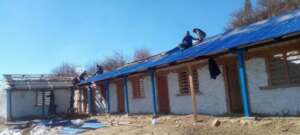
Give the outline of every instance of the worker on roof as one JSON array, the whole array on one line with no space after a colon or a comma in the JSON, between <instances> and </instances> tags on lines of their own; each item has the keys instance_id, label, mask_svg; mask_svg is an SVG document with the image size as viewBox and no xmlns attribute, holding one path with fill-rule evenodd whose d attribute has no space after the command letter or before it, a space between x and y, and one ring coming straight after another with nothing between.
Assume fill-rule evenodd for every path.
<instances>
[{"instance_id":1,"label":"worker on roof","mask_svg":"<svg viewBox=\"0 0 300 135\"><path fill-rule=\"evenodd\" d=\"M87 71L84 71L84 72L80 74L79 79L80 77L80 81L87 80L88 76Z\"/></svg>"},{"instance_id":2,"label":"worker on roof","mask_svg":"<svg viewBox=\"0 0 300 135\"><path fill-rule=\"evenodd\" d=\"M178 46L182 49L186 49L192 46L193 46L193 40L196 40L196 38L195 38L192 36L191 36L189 31L187 31L185 36L182 41L182 43Z\"/></svg>"},{"instance_id":3,"label":"worker on roof","mask_svg":"<svg viewBox=\"0 0 300 135\"><path fill-rule=\"evenodd\" d=\"M102 66L97 64L97 68L96 75L103 74L103 67Z\"/></svg>"},{"instance_id":4,"label":"worker on roof","mask_svg":"<svg viewBox=\"0 0 300 135\"><path fill-rule=\"evenodd\" d=\"M200 43L205 39L206 35L206 33L200 29L198 28L194 28L193 31L198 37L196 43L196 44Z\"/></svg>"}]
</instances>

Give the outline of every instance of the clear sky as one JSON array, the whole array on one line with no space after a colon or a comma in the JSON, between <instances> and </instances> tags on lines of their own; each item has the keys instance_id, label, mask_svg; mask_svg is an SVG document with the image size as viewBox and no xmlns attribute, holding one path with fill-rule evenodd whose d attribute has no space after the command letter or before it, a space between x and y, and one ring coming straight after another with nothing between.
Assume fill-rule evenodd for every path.
<instances>
[{"instance_id":1,"label":"clear sky","mask_svg":"<svg viewBox=\"0 0 300 135\"><path fill-rule=\"evenodd\" d=\"M64 62L72 63L84 67L88 64L101 59L112 54L116 50L121 51L130 58L136 48L149 48L153 54L168 50L176 46L181 40L184 35L186 30L190 30L196 26L206 31L209 36L221 33L226 25L232 12L243 6L243 0L0 0L0 74L7 73L49 73L52 68Z\"/></svg>"}]
</instances>

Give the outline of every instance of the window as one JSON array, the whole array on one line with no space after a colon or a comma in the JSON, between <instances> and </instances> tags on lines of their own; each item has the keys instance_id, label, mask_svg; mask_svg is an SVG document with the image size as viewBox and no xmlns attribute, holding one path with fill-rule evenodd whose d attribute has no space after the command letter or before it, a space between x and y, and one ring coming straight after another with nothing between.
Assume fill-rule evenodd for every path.
<instances>
[{"instance_id":1,"label":"window","mask_svg":"<svg viewBox=\"0 0 300 135\"><path fill-rule=\"evenodd\" d=\"M131 81L133 92L133 98L144 98L145 94L144 96L144 79L140 77L134 77L136 78L132 78Z\"/></svg>"},{"instance_id":2,"label":"window","mask_svg":"<svg viewBox=\"0 0 300 135\"><path fill-rule=\"evenodd\" d=\"M188 70L186 69L182 69L178 71L178 75L179 89L179 94L182 95L189 95L191 94L190 90L190 86L188 74ZM199 89L198 74L197 69L192 69L192 73L193 81L194 88L196 93L199 93Z\"/></svg>"},{"instance_id":3,"label":"window","mask_svg":"<svg viewBox=\"0 0 300 135\"><path fill-rule=\"evenodd\" d=\"M295 84L299 85L300 83L300 51L298 50L292 50L290 51L285 51L280 53L276 53L272 54L273 55L269 57L269 77L270 85L273 86L280 86L295 85Z\"/></svg>"},{"instance_id":4,"label":"window","mask_svg":"<svg viewBox=\"0 0 300 135\"><path fill-rule=\"evenodd\" d=\"M50 104L50 93L52 92L48 91L36 91L36 106L42 106L43 104L43 100L44 98L44 102L45 106L49 106Z\"/></svg>"}]
</instances>

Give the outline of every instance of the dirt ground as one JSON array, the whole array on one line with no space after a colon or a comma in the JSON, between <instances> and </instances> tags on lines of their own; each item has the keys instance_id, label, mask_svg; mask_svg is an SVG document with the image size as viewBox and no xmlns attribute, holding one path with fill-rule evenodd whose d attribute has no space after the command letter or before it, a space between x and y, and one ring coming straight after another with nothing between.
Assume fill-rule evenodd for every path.
<instances>
[{"instance_id":1,"label":"dirt ground","mask_svg":"<svg viewBox=\"0 0 300 135\"><path fill-rule=\"evenodd\" d=\"M106 127L95 130L89 130L81 134L86 135L300 135L300 117L260 117L247 119L242 117L221 117L198 115L198 120L195 124L192 115L167 115L161 116L157 118L157 122L154 126L151 122L152 118L151 115L129 115L131 116L123 115L103 115L99 116L96 116L80 118L83 120L88 119L96 119L100 122L105 124ZM7 127L0 124L0 131ZM72 117L66 119L78 119L78 117ZM26 134L30 134L23 132Z\"/></svg>"},{"instance_id":2,"label":"dirt ground","mask_svg":"<svg viewBox=\"0 0 300 135\"><path fill-rule=\"evenodd\" d=\"M153 125L151 123L151 115L135 115L131 116L121 115L116 115L110 116L106 116L95 116L90 119L97 119L100 121L105 123L107 127L95 130L89 131L82 134L87 135L98 135L102 134L109 135L171 135L300 135L300 118L296 117L275 117L253 118L247 119L240 117L214 117L198 115L198 122L193 122L193 117L190 115L181 116L173 115L162 116L157 119L157 124Z\"/></svg>"}]
</instances>

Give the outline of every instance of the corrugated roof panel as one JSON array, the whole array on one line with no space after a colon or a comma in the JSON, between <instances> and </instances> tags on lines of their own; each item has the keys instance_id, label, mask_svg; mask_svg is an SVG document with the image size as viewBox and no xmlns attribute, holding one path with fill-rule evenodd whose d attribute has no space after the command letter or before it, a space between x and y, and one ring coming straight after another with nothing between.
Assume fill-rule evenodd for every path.
<instances>
[{"instance_id":1,"label":"corrugated roof panel","mask_svg":"<svg viewBox=\"0 0 300 135\"><path fill-rule=\"evenodd\" d=\"M224 51L234 48L249 44L271 39L293 33L300 32L300 10L296 10L287 14L265 20L243 27L235 29L229 32L224 33L207 39L203 42L198 45L194 46L183 51L176 50L159 57L161 58L152 59L142 62L130 65L116 70L92 77L85 81L81 82L81 84L113 78L119 76L125 75L136 72L145 70L166 64L191 58L194 58Z\"/></svg>"}]
</instances>

